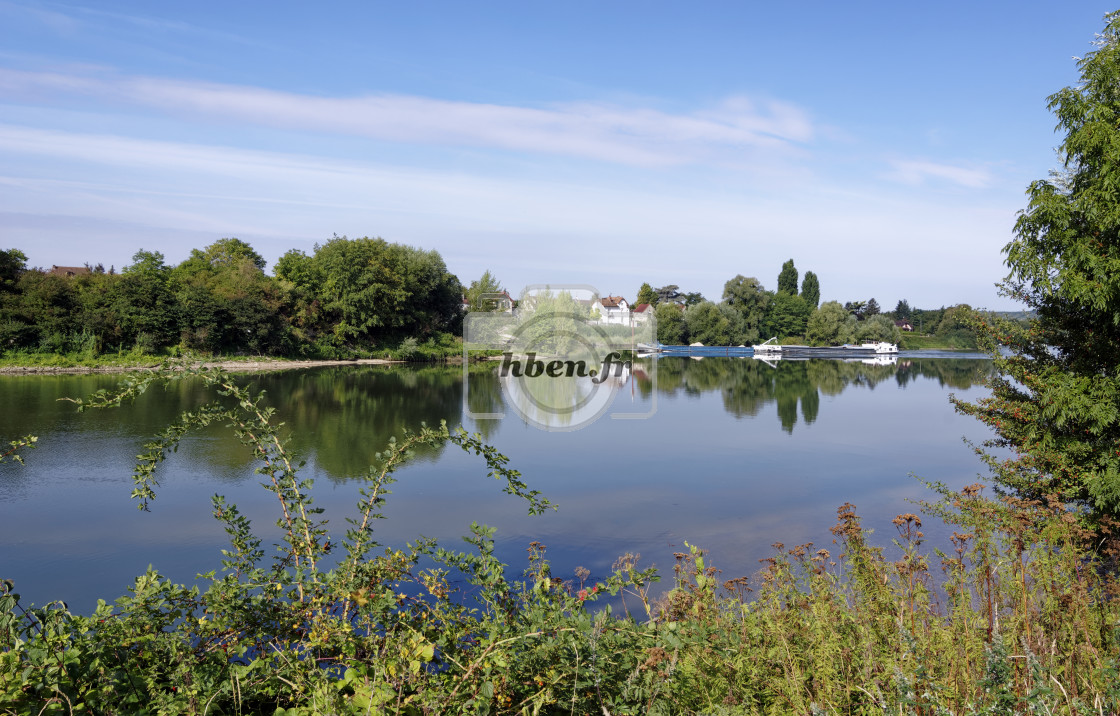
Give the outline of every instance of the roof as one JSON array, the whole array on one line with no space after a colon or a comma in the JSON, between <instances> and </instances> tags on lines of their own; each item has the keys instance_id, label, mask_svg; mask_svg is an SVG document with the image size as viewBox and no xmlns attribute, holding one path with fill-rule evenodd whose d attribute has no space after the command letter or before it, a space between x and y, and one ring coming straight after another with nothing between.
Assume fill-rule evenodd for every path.
<instances>
[{"instance_id":1,"label":"roof","mask_svg":"<svg viewBox=\"0 0 1120 716\"><path fill-rule=\"evenodd\" d=\"M601 299L601 303L604 307L611 308L615 308L620 307L620 304L625 302L624 298L620 296L608 296Z\"/></svg>"},{"instance_id":2,"label":"roof","mask_svg":"<svg viewBox=\"0 0 1120 716\"><path fill-rule=\"evenodd\" d=\"M634 307L633 311L637 313L643 313L647 311L650 311L654 308L653 304L646 303L642 303Z\"/></svg>"},{"instance_id":3,"label":"roof","mask_svg":"<svg viewBox=\"0 0 1120 716\"><path fill-rule=\"evenodd\" d=\"M72 276L90 274L91 270L87 266L72 267L52 265L52 268L49 273L53 275L66 276Z\"/></svg>"}]
</instances>

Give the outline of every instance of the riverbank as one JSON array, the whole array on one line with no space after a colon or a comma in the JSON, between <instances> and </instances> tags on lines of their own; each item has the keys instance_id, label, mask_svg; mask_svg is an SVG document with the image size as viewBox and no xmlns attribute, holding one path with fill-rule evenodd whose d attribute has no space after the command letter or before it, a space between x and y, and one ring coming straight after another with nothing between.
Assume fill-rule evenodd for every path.
<instances>
[{"instance_id":1,"label":"riverbank","mask_svg":"<svg viewBox=\"0 0 1120 716\"><path fill-rule=\"evenodd\" d=\"M362 365L386 365L406 363L402 361L377 358L346 360L302 360L255 357L251 358L227 358L184 360L181 364L186 367L216 367L233 372L283 370L317 367ZM75 374L122 373L140 370L153 370L160 366L162 362L149 358L132 362L122 362L61 365L6 365L0 362L0 375L57 374Z\"/></svg>"}]
</instances>

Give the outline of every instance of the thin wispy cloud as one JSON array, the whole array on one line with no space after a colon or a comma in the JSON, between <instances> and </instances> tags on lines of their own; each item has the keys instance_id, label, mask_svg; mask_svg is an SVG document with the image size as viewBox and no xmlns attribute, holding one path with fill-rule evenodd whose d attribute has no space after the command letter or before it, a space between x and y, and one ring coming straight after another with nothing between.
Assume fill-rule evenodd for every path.
<instances>
[{"instance_id":1,"label":"thin wispy cloud","mask_svg":"<svg viewBox=\"0 0 1120 716\"><path fill-rule=\"evenodd\" d=\"M59 35L70 36L79 29L80 23L70 15L36 6L0 0L0 17L5 16L12 18L26 18L51 30Z\"/></svg>"},{"instance_id":2,"label":"thin wispy cloud","mask_svg":"<svg viewBox=\"0 0 1120 716\"><path fill-rule=\"evenodd\" d=\"M128 27L141 32L210 38L247 45L258 46L263 44L237 34L223 32L177 20L168 20L150 16L110 11L98 8L80 5L53 4L50 10L39 5L0 0L0 14L9 14L28 18L62 36L72 36L79 32L103 32Z\"/></svg>"},{"instance_id":3,"label":"thin wispy cloud","mask_svg":"<svg viewBox=\"0 0 1120 716\"><path fill-rule=\"evenodd\" d=\"M911 185L920 185L932 180L948 182L967 188L981 189L991 186L994 180L990 171L984 168L967 167L926 161L910 160L897 160L891 162L892 170L887 178Z\"/></svg>"},{"instance_id":4,"label":"thin wispy cloud","mask_svg":"<svg viewBox=\"0 0 1120 716\"><path fill-rule=\"evenodd\" d=\"M796 153L816 136L813 122L804 110L786 102L733 97L713 107L689 113L672 113L650 108L592 103L572 103L533 107L454 101L417 96L385 94L355 97L323 97L235 85L178 81L142 76L101 77L4 69L0 71L0 90L10 97L50 93L125 102L174 114L297 130L350 135L388 141L470 147L570 156L635 166L671 166L726 158L729 153Z\"/></svg>"}]
</instances>

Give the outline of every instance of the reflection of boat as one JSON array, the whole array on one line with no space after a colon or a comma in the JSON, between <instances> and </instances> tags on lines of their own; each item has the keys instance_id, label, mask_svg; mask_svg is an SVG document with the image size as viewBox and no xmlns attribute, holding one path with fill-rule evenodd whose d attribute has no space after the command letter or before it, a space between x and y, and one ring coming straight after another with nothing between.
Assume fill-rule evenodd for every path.
<instances>
[{"instance_id":1,"label":"reflection of boat","mask_svg":"<svg viewBox=\"0 0 1120 716\"><path fill-rule=\"evenodd\" d=\"M869 365L879 366L896 365L898 358L894 355L877 355L869 358L865 358L860 361L862 364Z\"/></svg>"}]
</instances>

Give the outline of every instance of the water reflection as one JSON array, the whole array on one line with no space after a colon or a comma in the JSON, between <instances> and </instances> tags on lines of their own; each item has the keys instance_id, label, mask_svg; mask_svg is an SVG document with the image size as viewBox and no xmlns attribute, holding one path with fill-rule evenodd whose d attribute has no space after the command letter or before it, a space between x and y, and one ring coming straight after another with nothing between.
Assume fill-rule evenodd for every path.
<instances>
[{"instance_id":1,"label":"water reflection","mask_svg":"<svg viewBox=\"0 0 1120 716\"><path fill-rule=\"evenodd\" d=\"M266 391L266 401L277 409L295 452L312 461L319 473L337 481L364 475L389 438L446 420L451 427L463 422L464 395L470 414L506 414L505 421L540 413L535 404L542 398L518 387L546 390L553 384L570 391L571 381L532 380L503 385L497 362L460 367L405 367L361 366L299 370L248 376L253 388ZM835 397L847 389L872 389L888 380L902 387L923 378L954 389L967 389L986 377L991 363L980 359L901 359L891 363L813 359L804 361L669 357L637 360L623 375L610 379L616 402L628 400L639 405L632 408L609 407L604 413L641 413L655 397L698 396L718 392L725 411L737 419L761 418L772 404L783 431L791 433L798 424L814 424L822 409L822 396ZM7 376L0 380L0 436L7 440L33 431L42 438L59 431L103 434L140 440L155 434L182 414L213 398L190 379L150 390L125 411L95 411L80 416L62 399L116 386L120 376ZM182 454L211 474L232 480L243 480L252 464L252 454L221 426L215 425L183 444ZM488 437L498 431L499 420L469 420L469 428ZM426 446L418 449L418 460L437 460L444 448ZM464 374L470 386L464 393ZM550 394L551 406L559 399Z\"/></svg>"},{"instance_id":2,"label":"water reflection","mask_svg":"<svg viewBox=\"0 0 1120 716\"><path fill-rule=\"evenodd\" d=\"M892 380L902 387L920 378L934 379L942 386L965 389L982 382L990 371L990 362L983 359L864 359L847 361L823 359L796 360L735 358L692 359L683 357L668 357L656 359L640 359L637 365L657 359L656 391L669 395L698 395L709 392L720 392L727 413L739 418L754 417L772 403L776 404L778 418L786 432L792 432L799 419L805 424L812 424L818 417L821 395L837 396L847 388L864 388L872 390L881 383ZM636 369L635 378L640 389L647 394L655 388L652 380L643 380L643 373Z\"/></svg>"}]
</instances>

